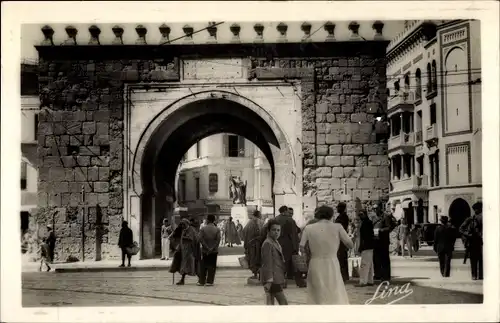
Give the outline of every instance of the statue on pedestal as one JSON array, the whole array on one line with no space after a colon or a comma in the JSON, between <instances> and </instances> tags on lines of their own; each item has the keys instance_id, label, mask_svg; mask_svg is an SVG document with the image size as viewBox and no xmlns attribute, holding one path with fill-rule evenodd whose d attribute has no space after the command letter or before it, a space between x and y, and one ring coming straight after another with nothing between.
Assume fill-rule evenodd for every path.
<instances>
[{"instance_id":1,"label":"statue on pedestal","mask_svg":"<svg viewBox=\"0 0 500 323\"><path fill-rule=\"evenodd\" d=\"M246 205L246 193L247 181L243 182L240 178L239 176L235 177L230 177L230 196L233 200L233 204L239 204Z\"/></svg>"}]
</instances>

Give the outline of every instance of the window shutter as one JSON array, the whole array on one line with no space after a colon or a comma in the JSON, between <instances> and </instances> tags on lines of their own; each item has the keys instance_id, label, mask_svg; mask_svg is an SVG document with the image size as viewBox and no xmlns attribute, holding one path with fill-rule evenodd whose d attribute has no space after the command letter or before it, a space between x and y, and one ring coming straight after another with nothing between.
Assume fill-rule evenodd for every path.
<instances>
[{"instance_id":1,"label":"window shutter","mask_svg":"<svg viewBox=\"0 0 500 323\"><path fill-rule=\"evenodd\" d=\"M245 156L245 138L241 136L238 136L238 148L240 158Z\"/></svg>"},{"instance_id":2,"label":"window shutter","mask_svg":"<svg viewBox=\"0 0 500 323\"><path fill-rule=\"evenodd\" d=\"M223 157L228 157L229 155L229 138L228 134L223 134Z\"/></svg>"}]
</instances>

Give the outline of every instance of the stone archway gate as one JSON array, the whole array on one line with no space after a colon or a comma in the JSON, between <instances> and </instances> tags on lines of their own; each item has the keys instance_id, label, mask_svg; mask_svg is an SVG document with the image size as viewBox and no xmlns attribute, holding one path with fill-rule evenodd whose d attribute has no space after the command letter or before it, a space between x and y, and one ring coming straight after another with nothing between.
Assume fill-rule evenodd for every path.
<instances>
[{"instance_id":1,"label":"stone archway gate","mask_svg":"<svg viewBox=\"0 0 500 323\"><path fill-rule=\"evenodd\" d=\"M321 39L311 37L311 25L307 23L300 25L305 37L299 42L287 41L287 23L276 24L276 40L263 39L263 25L255 24L256 39L245 40L239 37L240 26L233 24L230 28L234 36L230 44L216 44L217 26L208 26L209 42L195 45L192 38L193 29L188 26L183 27L186 37L178 44L146 44L147 29L142 26L136 27L137 39L135 44L123 44L123 28L115 25L113 32L116 38L107 45L99 39L100 31L98 26L89 27L89 40L82 44L77 43L77 30L69 25L66 29L67 39L61 47L53 42L54 31L49 25L41 29L45 38L37 48L39 55L39 79L41 108L38 141L38 156L40 160L38 202L40 223L54 222L58 239L57 254L61 261L72 255L82 260L115 258L120 255L116 245L124 210L124 183L131 183L124 165L128 150L135 149L125 144L126 107L130 99L124 89L140 83L144 89L149 85L182 82L182 61L188 59L241 59L248 82L281 82L297 86L296 94L300 101L300 136L297 140L301 147L298 153L302 181L301 196L304 213L309 212L319 203L333 204L340 200L349 201L348 206L358 196L363 203L382 198L387 194L389 181L386 143L376 143L373 122L376 115L386 111L386 76L385 49L388 42L382 38L383 23L377 21L371 26L374 31L371 35L359 35L359 24L351 21L347 38L335 37L335 24L328 22L323 25L328 37ZM167 41L170 28L162 24L158 29Z\"/></svg>"}]
</instances>

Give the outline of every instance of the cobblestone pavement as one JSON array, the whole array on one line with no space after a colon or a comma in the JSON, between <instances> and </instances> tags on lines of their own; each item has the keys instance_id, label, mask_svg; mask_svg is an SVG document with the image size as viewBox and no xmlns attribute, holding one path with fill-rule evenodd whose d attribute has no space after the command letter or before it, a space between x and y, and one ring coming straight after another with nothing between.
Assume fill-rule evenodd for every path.
<instances>
[{"instance_id":1,"label":"cobblestone pavement","mask_svg":"<svg viewBox=\"0 0 500 323\"><path fill-rule=\"evenodd\" d=\"M76 273L23 273L22 277L23 291L23 306L28 307L61 306L130 306L199 305L262 305L264 301L263 289L259 286L249 286L245 284L248 272L241 270L218 270L215 287L202 287L196 286L196 277L188 277L186 286L177 286L172 284L172 274L164 271L132 272ZM484 296L480 295L419 286L409 286L413 291L409 296L397 302L399 304L416 304L481 303ZM374 295L377 287L358 288L349 282L347 289L351 304L363 304ZM298 288L291 282L285 292L291 305L306 304L306 290ZM387 304L398 297L390 296L383 300L376 300L371 304ZM390 287L405 285L406 280L395 280ZM180 275L175 276L176 281Z\"/></svg>"}]
</instances>

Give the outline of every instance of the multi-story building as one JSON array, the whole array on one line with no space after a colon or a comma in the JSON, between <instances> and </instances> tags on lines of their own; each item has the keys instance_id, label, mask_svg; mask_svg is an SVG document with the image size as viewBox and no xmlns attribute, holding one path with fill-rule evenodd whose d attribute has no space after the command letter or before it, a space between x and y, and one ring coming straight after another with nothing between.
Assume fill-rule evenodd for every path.
<instances>
[{"instance_id":1,"label":"multi-story building","mask_svg":"<svg viewBox=\"0 0 500 323\"><path fill-rule=\"evenodd\" d=\"M22 152L20 170L21 169L20 185L21 191L21 208L20 212L21 236L28 231L30 224L31 217L37 208L37 188L38 182L37 159L37 139L38 117L39 104L38 89L38 76L36 72L36 65L28 64L22 64L21 67L21 131L21 150Z\"/></svg>"},{"instance_id":2,"label":"multi-story building","mask_svg":"<svg viewBox=\"0 0 500 323\"><path fill-rule=\"evenodd\" d=\"M272 177L271 168L266 158L259 148L251 142L240 136L229 134L217 134L202 139L189 149L179 167L177 178L177 200L179 205L187 209L189 215L204 215L212 212L220 219L230 217L233 202L230 196L230 177L238 177L247 184L246 192L247 206L251 209L259 209L264 215L273 214L272 187Z\"/></svg>"},{"instance_id":3,"label":"multi-story building","mask_svg":"<svg viewBox=\"0 0 500 323\"><path fill-rule=\"evenodd\" d=\"M454 20L450 21L406 21L404 31L390 43L387 49L387 73L389 94L388 111L391 132L388 144L391 172L391 185L389 200L397 216L405 216L410 223L438 222L440 215L448 215L454 225L459 225L472 212L471 205L482 198L481 171L481 80L480 35L480 22L472 20Z\"/></svg>"}]
</instances>

